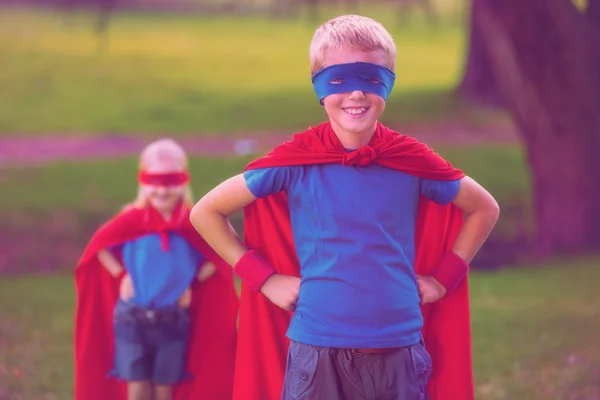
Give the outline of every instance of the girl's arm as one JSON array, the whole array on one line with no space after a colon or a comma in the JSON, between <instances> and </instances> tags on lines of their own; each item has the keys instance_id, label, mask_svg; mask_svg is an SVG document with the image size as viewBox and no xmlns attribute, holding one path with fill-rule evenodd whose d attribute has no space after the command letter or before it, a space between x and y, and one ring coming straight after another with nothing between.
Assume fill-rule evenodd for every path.
<instances>
[{"instance_id":1,"label":"girl's arm","mask_svg":"<svg viewBox=\"0 0 600 400\"><path fill-rule=\"evenodd\" d=\"M98 259L105 269L114 277L118 277L124 272L124 268L121 264L111 252L105 249L99 251L97 255Z\"/></svg>"},{"instance_id":2,"label":"girl's arm","mask_svg":"<svg viewBox=\"0 0 600 400\"><path fill-rule=\"evenodd\" d=\"M121 299L128 301L134 297L134 290L133 283L130 276L125 274L125 269L112 253L105 249L98 251L98 259L103 266L112 276L116 278L124 274L124 276L120 283L120 287L119 290Z\"/></svg>"}]
</instances>

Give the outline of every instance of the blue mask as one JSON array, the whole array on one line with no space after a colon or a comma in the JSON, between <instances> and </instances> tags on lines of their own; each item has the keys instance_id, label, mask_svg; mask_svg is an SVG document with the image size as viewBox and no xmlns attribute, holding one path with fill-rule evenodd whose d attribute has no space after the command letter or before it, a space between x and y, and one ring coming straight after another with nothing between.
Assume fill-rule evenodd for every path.
<instances>
[{"instance_id":1,"label":"blue mask","mask_svg":"<svg viewBox=\"0 0 600 400\"><path fill-rule=\"evenodd\" d=\"M314 86L314 89L321 103L324 98L332 94L346 93L358 90L375 94L386 100L390 94L395 82L395 76L394 72L384 66L376 64L361 62L341 64L335 64L322 69L314 74L311 78Z\"/></svg>"}]
</instances>

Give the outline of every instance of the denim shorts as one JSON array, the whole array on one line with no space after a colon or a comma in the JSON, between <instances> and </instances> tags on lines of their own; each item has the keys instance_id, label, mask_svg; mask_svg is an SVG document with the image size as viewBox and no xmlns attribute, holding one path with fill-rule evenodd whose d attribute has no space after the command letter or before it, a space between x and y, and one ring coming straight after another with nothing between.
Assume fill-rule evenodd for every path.
<instances>
[{"instance_id":1,"label":"denim shorts","mask_svg":"<svg viewBox=\"0 0 600 400\"><path fill-rule=\"evenodd\" d=\"M165 309L156 310L140 308L129 303L119 300L114 310L113 321L115 344L114 366L110 375L119 379L127 381L150 381L157 384L172 385L186 378L187 351L190 333L190 323L189 310L175 306Z\"/></svg>"},{"instance_id":2,"label":"denim shorts","mask_svg":"<svg viewBox=\"0 0 600 400\"><path fill-rule=\"evenodd\" d=\"M431 358L422 342L383 353L361 354L348 349L321 347L290 341L286 371L281 400L427 400L427 386L432 370Z\"/></svg>"}]
</instances>

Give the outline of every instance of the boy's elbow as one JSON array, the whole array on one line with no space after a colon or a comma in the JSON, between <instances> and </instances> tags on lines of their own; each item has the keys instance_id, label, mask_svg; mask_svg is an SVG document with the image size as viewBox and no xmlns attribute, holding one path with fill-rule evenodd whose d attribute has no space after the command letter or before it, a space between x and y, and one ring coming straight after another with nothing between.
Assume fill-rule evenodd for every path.
<instances>
[{"instance_id":1,"label":"boy's elbow","mask_svg":"<svg viewBox=\"0 0 600 400\"><path fill-rule=\"evenodd\" d=\"M196 203L192 208L190 212L190 221L196 230L201 233L201 232L203 226L202 222L206 219L202 216L205 215L205 206L203 203L202 199Z\"/></svg>"},{"instance_id":2,"label":"boy's elbow","mask_svg":"<svg viewBox=\"0 0 600 400\"><path fill-rule=\"evenodd\" d=\"M490 196L490 200L489 203L486 208L486 213L494 224L498 221L500 213L500 208L498 203L494 198Z\"/></svg>"}]
</instances>

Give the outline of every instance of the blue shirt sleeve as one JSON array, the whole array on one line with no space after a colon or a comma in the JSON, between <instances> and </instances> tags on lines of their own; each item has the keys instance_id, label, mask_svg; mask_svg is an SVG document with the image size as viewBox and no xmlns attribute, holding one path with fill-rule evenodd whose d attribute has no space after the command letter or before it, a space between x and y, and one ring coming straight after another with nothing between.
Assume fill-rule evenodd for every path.
<instances>
[{"instance_id":1,"label":"blue shirt sleeve","mask_svg":"<svg viewBox=\"0 0 600 400\"><path fill-rule=\"evenodd\" d=\"M290 167L273 167L271 168L249 170L244 172L244 177L248 188L256 198L261 198L286 190L289 185L290 175Z\"/></svg>"},{"instance_id":2,"label":"blue shirt sleeve","mask_svg":"<svg viewBox=\"0 0 600 400\"><path fill-rule=\"evenodd\" d=\"M420 179L420 193L437 204L444 205L450 203L457 195L460 183L460 180L455 180L445 181L424 179Z\"/></svg>"}]
</instances>

